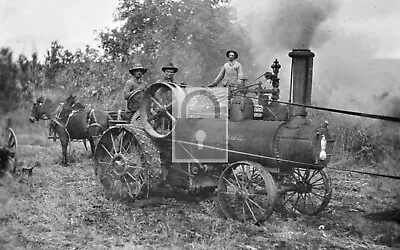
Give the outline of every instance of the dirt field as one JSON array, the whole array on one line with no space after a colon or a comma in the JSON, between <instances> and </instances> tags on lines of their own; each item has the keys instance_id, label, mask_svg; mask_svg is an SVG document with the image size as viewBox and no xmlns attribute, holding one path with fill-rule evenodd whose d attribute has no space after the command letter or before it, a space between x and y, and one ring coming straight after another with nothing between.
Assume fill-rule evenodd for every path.
<instances>
[{"instance_id":1,"label":"dirt field","mask_svg":"<svg viewBox=\"0 0 400 250\"><path fill-rule=\"evenodd\" d=\"M333 191L332 199L327 209L317 216L286 217L276 212L261 226L240 223L223 218L215 200L189 201L167 197L144 202L126 203L112 201L105 198L101 187L95 178L92 161L81 143L73 143L70 153L73 162L67 167L61 167L60 162L61 149L59 143L46 139L44 125L36 125L27 131L16 130L20 142L18 154L22 167L34 167L32 176L21 175L15 180L2 180L0 194L1 201L0 218L0 249L396 249L400 248L400 243L394 239L399 236L400 225L390 222L379 222L366 220L361 215L394 205L398 200L400 182L395 180L375 178L365 175L354 174L328 169L328 173L332 179Z\"/></svg>"}]
</instances>

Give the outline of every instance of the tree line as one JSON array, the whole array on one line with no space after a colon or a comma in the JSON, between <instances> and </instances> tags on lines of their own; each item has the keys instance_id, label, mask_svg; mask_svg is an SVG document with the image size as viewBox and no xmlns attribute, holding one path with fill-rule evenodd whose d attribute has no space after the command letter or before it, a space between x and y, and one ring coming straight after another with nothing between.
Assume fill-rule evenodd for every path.
<instances>
[{"instance_id":1,"label":"tree line","mask_svg":"<svg viewBox=\"0 0 400 250\"><path fill-rule=\"evenodd\" d=\"M113 105L114 96L120 95L123 83L129 78L128 68L135 62L140 62L149 70L144 77L147 82L157 81L160 77L161 67L169 62L173 62L179 69L176 80L184 82L191 86L198 86L205 85L213 80L225 60L225 51L229 49L236 49L239 53L241 61L249 75L254 65L254 61L251 55L251 47L246 28L238 23L236 13L229 0L120 0L119 5L114 15L114 20L123 23L117 28L106 28L98 32L96 36L99 43L98 48L87 46L83 49L78 49L74 52L67 50L57 41L52 42L44 57L44 62L39 61L36 52L29 58L21 54L15 62L12 61L12 51L8 48L1 48L0 57L0 102L2 111L9 111L18 107L19 103L33 100L33 92L40 89L65 88L69 91L78 93L83 97L96 100L108 106Z\"/></svg>"}]
</instances>

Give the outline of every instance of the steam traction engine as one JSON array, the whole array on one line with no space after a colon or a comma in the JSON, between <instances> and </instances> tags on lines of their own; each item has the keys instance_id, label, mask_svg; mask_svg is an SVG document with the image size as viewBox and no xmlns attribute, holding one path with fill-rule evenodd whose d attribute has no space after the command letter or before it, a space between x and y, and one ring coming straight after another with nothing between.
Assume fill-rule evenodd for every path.
<instances>
[{"instance_id":1,"label":"steam traction engine","mask_svg":"<svg viewBox=\"0 0 400 250\"><path fill-rule=\"evenodd\" d=\"M195 159L185 162L172 162L172 147L175 142L172 135L184 113L173 114L172 108L181 109L188 100L187 91L178 85L159 82L152 85L145 90L140 109L141 125L129 124L116 125L105 132L97 145L95 155L95 172L106 191L110 196L139 198L167 185L194 194L217 191L220 207L227 217L243 221L262 222L270 216L274 208L284 209L290 212L306 214L317 214L327 206L331 197L330 179L323 170L331 157L333 142L326 123L320 126L311 123L307 116L306 108L301 105L310 105L311 99L313 60L314 55L310 50L293 50L289 55L292 59L291 97L294 104L303 104L291 107L274 102L279 98L279 81L278 74L280 66L276 60L273 65L273 73L266 73L265 77L272 81L273 89L259 87L234 90L229 109L229 119L227 123L227 151L222 146L216 149L227 152L227 162L200 162ZM217 116L207 119L187 118L194 126L188 126L188 130L224 121ZM253 101L244 93L255 92L263 106L263 120L255 119ZM216 112L222 107L215 107ZM194 134L194 130L186 133ZM266 97L272 94L272 98Z\"/></svg>"}]
</instances>

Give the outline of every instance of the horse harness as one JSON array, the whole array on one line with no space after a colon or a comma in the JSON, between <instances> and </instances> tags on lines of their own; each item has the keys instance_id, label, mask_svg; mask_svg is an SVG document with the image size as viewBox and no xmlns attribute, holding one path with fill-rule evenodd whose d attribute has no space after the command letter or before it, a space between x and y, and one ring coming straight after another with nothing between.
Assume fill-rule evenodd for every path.
<instances>
[{"instance_id":1,"label":"horse harness","mask_svg":"<svg viewBox=\"0 0 400 250\"><path fill-rule=\"evenodd\" d=\"M69 140L71 140L70 135L67 129L69 123L71 118L73 115L82 110L72 110L71 113L64 115L66 116L60 117L61 113L62 110L65 104L61 102L61 104L54 113L56 118L51 121L53 122L64 129L67 134ZM105 128L98 123L98 120L95 113L95 109L92 108L88 114L87 117L87 121L88 127L87 125L87 130L91 127L99 127L104 130ZM67 119L64 126L60 121L61 121L65 119L66 117Z\"/></svg>"},{"instance_id":2,"label":"horse harness","mask_svg":"<svg viewBox=\"0 0 400 250\"><path fill-rule=\"evenodd\" d=\"M87 125L88 123L87 129L91 128L89 127L93 127L95 126L99 127L104 130L107 128L105 128L99 124L99 123L95 114L95 109L92 108L89 113L87 117ZM93 117L93 123L91 123L92 121L91 117Z\"/></svg>"},{"instance_id":3,"label":"horse harness","mask_svg":"<svg viewBox=\"0 0 400 250\"><path fill-rule=\"evenodd\" d=\"M62 110L65 104L66 103L61 103L58 107L54 113L55 115L55 119L52 119L51 122L63 128L66 133L68 137L68 141L70 141L71 140L70 135L67 129L71 116L78 111L74 110L70 113L62 117L60 117L61 113ZM65 125L63 125L60 121L64 119L67 118ZM56 139L54 136L53 140L55 141Z\"/></svg>"}]
</instances>

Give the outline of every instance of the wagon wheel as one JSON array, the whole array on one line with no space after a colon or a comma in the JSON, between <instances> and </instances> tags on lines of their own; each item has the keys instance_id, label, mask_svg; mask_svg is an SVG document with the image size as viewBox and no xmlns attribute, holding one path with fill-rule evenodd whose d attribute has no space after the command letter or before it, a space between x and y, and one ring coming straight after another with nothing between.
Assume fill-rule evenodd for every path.
<instances>
[{"instance_id":1,"label":"wagon wheel","mask_svg":"<svg viewBox=\"0 0 400 250\"><path fill-rule=\"evenodd\" d=\"M104 133L96 147L95 156L95 173L99 178L107 194L114 198L137 198L141 193L142 189L147 181L148 174L144 164L143 153L140 146L140 143L134 134L126 127L120 126L116 126L111 128Z\"/></svg>"},{"instance_id":2,"label":"wagon wheel","mask_svg":"<svg viewBox=\"0 0 400 250\"><path fill-rule=\"evenodd\" d=\"M218 186L218 197L221 208L226 217L242 221L250 221L257 224L263 222L271 215L273 211L276 193L276 189L274 181L271 175L264 167L257 163L246 161L241 161L232 164L225 169L220 178Z\"/></svg>"},{"instance_id":3,"label":"wagon wheel","mask_svg":"<svg viewBox=\"0 0 400 250\"><path fill-rule=\"evenodd\" d=\"M310 169L294 168L292 174L288 177L289 183L286 185L287 189L280 196L280 200L281 204L286 211L292 213L298 213L310 215L314 215L317 214L326 208L331 198L332 189L331 186L331 181L329 177L323 169Z\"/></svg>"},{"instance_id":4,"label":"wagon wheel","mask_svg":"<svg viewBox=\"0 0 400 250\"><path fill-rule=\"evenodd\" d=\"M147 88L143 96L140 108L140 115L142 122L142 124L147 133L156 138L164 138L171 134L175 126L177 117L179 117L180 111L180 106L184 98L185 94L182 88L175 84L171 83L155 83Z\"/></svg>"},{"instance_id":5,"label":"wagon wheel","mask_svg":"<svg viewBox=\"0 0 400 250\"><path fill-rule=\"evenodd\" d=\"M11 169L11 172L14 173L16 172L17 164L17 149L18 147L17 138L14 131L10 128L8 128L7 131L7 137L6 146L10 152L11 153L9 157L9 165Z\"/></svg>"}]
</instances>

